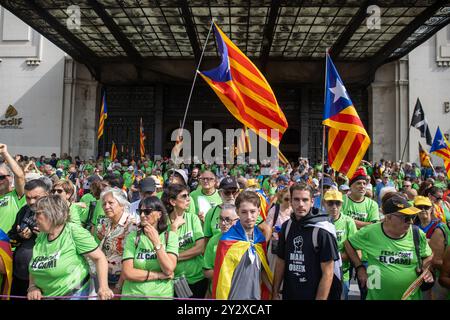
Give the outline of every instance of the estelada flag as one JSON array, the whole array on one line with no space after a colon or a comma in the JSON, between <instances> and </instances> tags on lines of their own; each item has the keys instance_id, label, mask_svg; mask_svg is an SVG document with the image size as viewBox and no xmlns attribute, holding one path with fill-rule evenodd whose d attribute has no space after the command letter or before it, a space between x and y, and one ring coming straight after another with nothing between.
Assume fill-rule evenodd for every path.
<instances>
[{"instance_id":1,"label":"estelada flag","mask_svg":"<svg viewBox=\"0 0 450 320\"><path fill-rule=\"evenodd\" d=\"M106 94L104 93L103 92L102 101L100 112L99 121L98 133L97 136L99 141L102 136L103 136L104 132L105 120L106 120L108 115L107 113Z\"/></svg>"},{"instance_id":2,"label":"estelada flag","mask_svg":"<svg viewBox=\"0 0 450 320\"><path fill-rule=\"evenodd\" d=\"M0 298L2 300L9 300L10 290L11 292L12 276L13 273L12 268L13 261L12 258L12 252L10 244L10 239L4 231L0 229L0 257L3 261L7 273L3 277L3 279L0 284L0 294L9 297L7 298Z\"/></svg>"},{"instance_id":3,"label":"estelada flag","mask_svg":"<svg viewBox=\"0 0 450 320\"><path fill-rule=\"evenodd\" d=\"M328 136L328 162L333 169L341 173L345 174L348 178L352 177L364 156L369 146L371 141L364 127L341 79L328 53L326 56L326 77L324 119L322 123L329 127Z\"/></svg>"},{"instance_id":4,"label":"estelada flag","mask_svg":"<svg viewBox=\"0 0 450 320\"><path fill-rule=\"evenodd\" d=\"M248 240L245 232L239 220L229 231L222 235L217 247L216 256L214 267L214 275L213 280L212 295L214 299L228 300L230 292L233 287L237 287L241 284L233 282L233 276L245 254L248 252L256 259L256 254L261 261L263 269L266 273L270 283L264 283L261 275L261 299L266 300L270 298L270 293L269 288L272 283L273 276L268 263L266 255L267 255L265 238L261 231L256 226L254 232L254 240L251 244Z\"/></svg>"},{"instance_id":5,"label":"estelada flag","mask_svg":"<svg viewBox=\"0 0 450 320\"><path fill-rule=\"evenodd\" d=\"M419 146L419 151L420 163L421 167L426 168L430 168L431 166L431 161L430 156L427 151L423 148L420 142L418 142Z\"/></svg>"},{"instance_id":6,"label":"estelada flag","mask_svg":"<svg viewBox=\"0 0 450 320\"><path fill-rule=\"evenodd\" d=\"M112 144L111 153L110 157L111 155L111 161L114 161L116 159L118 152L117 146L116 145L113 140Z\"/></svg>"},{"instance_id":7,"label":"estelada flag","mask_svg":"<svg viewBox=\"0 0 450 320\"><path fill-rule=\"evenodd\" d=\"M285 116L281 109L271 88L264 76L240 49L224 34L215 23L213 26L219 53L221 56L221 62L219 66L213 69L206 71L198 72L211 87L220 99L235 118L271 144L278 148L281 139L288 126ZM274 138L270 137L274 133ZM279 131L271 132L276 129Z\"/></svg>"},{"instance_id":8,"label":"estelada flag","mask_svg":"<svg viewBox=\"0 0 450 320\"><path fill-rule=\"evenodd\" d=\"M450 180L450 144L446 138L441 132L439 127L438 127L431 147L430 152L440 157L444 160L444 164L447 174L447 176Z\"/></svg>"},{"instance_id":9,"label":"estelada flag","mask_svg":"<svg viewBox=\"0 0 450 320\"><path fill-rule=\"evenodd\" d=\"M140 118L140 153L141 157L144 157L145 155L145 146L144 141L146 138L144 134L144 129L143 125L142 118Z\"/></svg>"}]
</instances>

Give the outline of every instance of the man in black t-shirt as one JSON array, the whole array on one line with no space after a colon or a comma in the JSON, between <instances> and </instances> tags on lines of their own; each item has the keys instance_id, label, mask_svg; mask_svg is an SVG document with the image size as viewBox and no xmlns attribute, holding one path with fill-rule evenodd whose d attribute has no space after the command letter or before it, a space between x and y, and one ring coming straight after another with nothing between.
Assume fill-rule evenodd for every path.
<instances>
[{"instance_id":1,"label":"man in black t-shirt","mask_svg":"<svg viewBox=\"0 0 450 320\"><path fill-rule=\"evenodd\" d=\"M284 223L280 233L273 285L273 299L296 300L314 300L339 299L342 291L340 266L341 262L336 239L334 226L326 215L314 214L312 206L313 190L305 184L301 183L290 187L291 204L294 211L290 219ZM283 291L279 291L283 281Z\"/></svg>"}]
</instances>

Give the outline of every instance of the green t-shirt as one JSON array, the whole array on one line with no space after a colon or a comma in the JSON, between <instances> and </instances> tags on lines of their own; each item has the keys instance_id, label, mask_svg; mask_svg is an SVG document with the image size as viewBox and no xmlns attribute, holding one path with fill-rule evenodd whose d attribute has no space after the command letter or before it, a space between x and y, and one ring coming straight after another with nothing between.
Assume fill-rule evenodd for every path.
<instances>
[{"instance_id":1,"label":"green t-shirt","mask_svg":"<svg viewBox=\"0 0 450 320\"><path fill-rule=\"evenodd\" d=\"M434 184L434 186L443 190L446 190L447 188L447 184L445 182L439 181L435 181Z\"/></svg>"},{"instance_id":2,"label":"green t-shirt","mask_svg":"<svg viewBox=\"0 0 450 320\"><path fill-rule=\"evenodd\" d=\"M340 214L340 217L334 223L336 230L336 234L337 238L338 248L341 253L345 252L344 243L348 238L357 232L356 224L353 219L346 215ZM350 278L349 272L350 264L349 261L345 261L342 266L343 274L343 280L347 282Z\"/></svg>"},{"instance_id":3,"label":"green t-shirt","mask_svg":"<svg viewBox=\"0 0 450 320\"><path fill-rule=\"evenodd\" d=\"M19 199L18 195L15 189L7 193L0 197L0 228L6 233L8 233L12 227L15 221L18 212L26 203L26 198L27 197L23 196Z\"/></svg>"},{"instance_id":4,"label":"green t-shirt","mask_svg":"<svg viewBox=\"0 0 450 320\"><path fill-rule=\"evenodd\" d=\"M129 259L133 259L133 265L135 269L146 270L154 272L162 272L153 243L143 232L136 247L135 243L138 232L133 231L127 237L123 255L123 261ZM168 279L164 280L159 280L140 282L125 280L122 289L122 294L127 295L142 295L156 297L173 297L174 295L173 280ZM178 235L171 231L165 231L159 235L160 240L167 252L178 256ZM137 299L130 297L123 297L122 300L133 299ZM168 232L167 243L166 242L166 233Z\"/></svg>"},{"instance_id":5,"label":"green t-shirt","mask_svg":"<svg viewBox=\"0 0 450 320\"><path fill-rule=\"evenodd\" d=\"M204 253L203 268L204 269L214 269L215 260L218 243L222 235L222 233L217 233L209 240Z\"/></svg>"},{"instance_id":6,"label":"green t-shirt","mask_svg":"<svg viewBox=\"0 0 450 320\"><path fill-rule=\"evenodd\" d=\"M94 230L98 229L97 228L97 225L100 224L103 219L105 219L105 214L102 207L102 201L103 200L99 199L96 204L93 214L92 221L93 226L94 224ZM97 243L100 243L100 238L99 240L96 233L94 233L94 237Z\"/></svg>"},{"instance_id":7,"label":"green t-shirt","mask_svg":"<svg viewBox=\"0 0 450 320\"><path fill-rule=\"evenodd\" d=\"M56 239L49 241L47 233L39 233L33 248L33 254L29 266L29 271L37 287L41 289L43 296L60 296L69 294L75 289L80 289L79 287L85 278L89 276L89 267L83 255L94 251L98 246L94 239L87 230L76 224L72 223L67 223L61 233ZM89 281L87 281L84 286L89 286Z\"/></svg>"},{"instance_id":8,"label":"green t-shirt","mask_svg":"<svg viewBox=\"0 0 450 320\"><path fill-rule=\"evenodd\" d=\"M197 215L185 211L184 216L185 223L179 227L177 231L179 248L179 254L195 246L196 241L204 238L201 222ZM175 271L175 277L185 276L188 283L193 284L203 279L204 277L202 269L203 263L203 255L199 255L188 260L178 261ZM169 218L169 227L171 223Z\"/></svg>"},{"instance_id":9,"label":"green t-shirt","mask_svg":"<svg viewBox=\"0 0 450 320\"><path fill-rule=\"evenodd\" d=\"M384 232L382 223L377 223L365 227L361 229L355 234L348 239L354 249L360 250L362 249L367 253L368 263L368 291L367 300L400 300L403 294L406 290L417 277L416 268L418 264L413 239L413 233L412 228L400 239L393 239L388 237ZM420 230L420 254L423 259L433 254L428 244L424 233ZM409 299L414 300L420 300L422 296L419 288Z\"/></svg>"},{"instance_id":10,"label":"green t-shirt","mask_svg":"<svg viewBox=\"0 0 450 320\"><path fill-rule=\"evenodd\" d=\"M97 201L97 200L91 193L87 193L85 194L81 197L80 202L82 202L86 204L88 207L92 201Z\"/></svg>"},{"instance_id":11,"label":"green t-shirt","mask_svg":"<svg viewBox=\"0 0 450 320\"><path fill-rule=\"evenodd\" d=\"M57 169L58 168L62 165L63 165L64 169L68 169L69 165L71 164L69 160L68 159L62 160L63 159L59 160L58 161L56 165Z\"/></svg>"},{"instance_id":12,"label":"green t-shirt","mask_svg":"<svg viewBox=\"0 0 450 320\"><path fill-rule=\"evenodd\" d=\"M133 183L133 174L129 173L130 172L125 172L123 175L124 182L124 186L129 190Z\"/></svg>"},{"instance_id":13,"label":"green t-shirt","mask_svg":"<svg viewBox=\"0 0 450 320\"><path fill-rule=\"evenodd\" d=\"M84 214L85 208L83 208L76 204L72 204L69 209L70 222L77 224L81 226L81 217L85 215Z\"/></svg>"},{"instance_id":14,"label":"green t-shirt","mask_svg":"<svg viewBox=\"0 0 450 320\"><path fill-rule=\"evenodd\" d=\"M344 196L343 199L342 213L356 220L364 222L377 222L380 220L379 215L379 208L377 203L371 199L366 197L360 202L356 202L352 200L347 196Z\"/></svg>"},{"instance_id":15,"label":"green t-shirt","mask_svg":"<svg viewBox=\"0 0 450 320\"><path fill-rule=\"evenodd\" d=\"M216 190L213 194L209 195L205 195L201 189L196 189L190 193L190 195L193 201L195 208L195 212L198 216L199 211L203 211L204 214L208 214L207 213L210 209L216 207L214 206L219 205L223 202L219 194L218 190Z\"/></svg>"}]
</instances>

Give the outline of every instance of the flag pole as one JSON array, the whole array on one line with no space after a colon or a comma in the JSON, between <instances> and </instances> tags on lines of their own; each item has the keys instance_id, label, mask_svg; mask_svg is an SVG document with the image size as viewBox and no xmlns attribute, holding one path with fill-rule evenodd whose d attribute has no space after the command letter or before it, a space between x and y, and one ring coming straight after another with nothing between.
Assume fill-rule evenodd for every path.
<instances>
[{"instance_id":1,"label":"flag pole","mask_svg":"<svg viewBox=\"0 0 450 320\"><path fill-rule=\"evenodd\" d=\"M193 81L188 99L184 116L181 127L181 132L184 128L185 122L187 114L189 108L192 95L196 80L199 70L204 54L209 37L214 24L214 19L211 20L211 25L209 29L207 37L203 46L202 52L196 69Z\"/></svg>"},{"instance_id":2,"label":"flag pole","mask_svg":"<svg viewBox=\"0 0 450 320\"><path fill-rule=\"evenodd\" d=\"M401 157L400 162L403 162L404 154L406 150L406 147L409 142L410 134L410 130L411 126L408 127L408 132L407 139L405 143Z\"/></svg>"},{"instance_id":3,"label":"flag pole","mask_svg":"<svg viewBox=\"0 0 450 320\"><path fill-rule=\"evenodd\" d=\"M323 128L322 145L322 172L321 187L320 185L321 190L320 192L321 196L320 198L321 200L319 204L319 212L321 211L324 194L324 190L323 186L324 180L324 175L325 155L325 150L326 130L326 126L322 124ZM324 92L324 106L326 102L326 90L327 86L328 66L327 61L328 63L328 58L329 48L326 49L325 62L325 71Z\"/></svg>"}]
</instances>

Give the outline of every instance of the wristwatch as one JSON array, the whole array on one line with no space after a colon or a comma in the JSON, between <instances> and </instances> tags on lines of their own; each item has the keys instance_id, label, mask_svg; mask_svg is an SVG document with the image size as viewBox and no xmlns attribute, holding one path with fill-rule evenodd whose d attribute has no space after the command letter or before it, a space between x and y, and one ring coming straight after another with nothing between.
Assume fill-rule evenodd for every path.
<instances>
[{"instance_id":1,"label":"wristwatch","mask_svg":"<svg viewBox=\"0 0 450 320\"><path fill-rule=\"evenodd\" d=\"M155 251L159 251L162 247L161 242L159 245L155 246Z\"/></svg>"}]
</instances>

